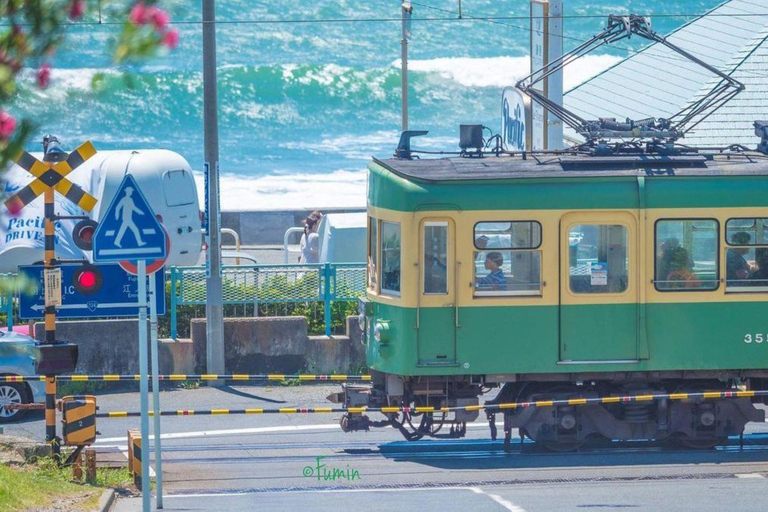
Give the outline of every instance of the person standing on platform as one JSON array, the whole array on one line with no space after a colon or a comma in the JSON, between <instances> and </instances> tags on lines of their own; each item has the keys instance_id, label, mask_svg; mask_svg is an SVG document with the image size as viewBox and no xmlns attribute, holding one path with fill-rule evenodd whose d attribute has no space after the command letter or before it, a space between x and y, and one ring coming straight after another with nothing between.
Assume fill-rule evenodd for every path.
<instances>
[{"instance_id":1,"label":"person standing on platform","mask_svg":"<svg viewBox=\"0 0 768 512\"><path fill-rule=\"evenodd\" d=\"M321 221L323 217L322 213L318 211L313 211L304 221L304 232L300 242L301 254L298 262L307 264L312 263L319 263L319 236L317 232Z\"/></svg>"}]
</instances>

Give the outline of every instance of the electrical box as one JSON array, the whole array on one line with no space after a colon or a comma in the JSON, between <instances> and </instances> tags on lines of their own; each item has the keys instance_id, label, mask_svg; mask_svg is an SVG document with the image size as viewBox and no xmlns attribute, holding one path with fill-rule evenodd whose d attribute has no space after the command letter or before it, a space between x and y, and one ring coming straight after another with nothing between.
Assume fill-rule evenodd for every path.
<instances>
[{"instance_id":1,"label":"electrical box","mask_svg":"<svg viewBox=\"0 0 768 512\"><path fill-rule=\"evenodd\" d=\"M67 396L62 398L59 405L62 414L63 434L63 444L70 446L80 446L92 444L96 438L96 400L95 396L87 395L81 395L77 396Z\"/></svg>"}]
</instances>

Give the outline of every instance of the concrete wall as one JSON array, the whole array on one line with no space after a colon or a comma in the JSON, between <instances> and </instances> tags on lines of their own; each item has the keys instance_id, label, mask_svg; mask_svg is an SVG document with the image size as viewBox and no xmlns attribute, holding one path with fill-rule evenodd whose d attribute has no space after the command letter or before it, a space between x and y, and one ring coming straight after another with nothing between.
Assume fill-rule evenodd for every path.
<instances>
[{"instance_id":1,"label":"concrete wall","mask_svg":"<svg viewBox=\"0 0 768 512\"><path fill-rule=\"evenodd\" d=\"M225 373L298 373L304 368L307 339L307 326L305 317L263 317L259 318L224 318ZM206 337L206 319L192 319L190 330L194 349L196 368L199 373L205 373L207 344Z\"/></svg>"},{"instance_id":2,"label":"concrete wall","mask_svg":"<svg viewBox=\"0 0 768 512\"><path fill-rule=\"evenodd\" d=\"M76 343L79 347L78 363L75 373L82 374L117 374L130 375L139 373L138 340L138 320L84 320L78 321L56 322L57 341ZM165 340L159 344L159 359L160 373L165 374L180 373L185 374L194 372L194 356L191 342ZM44 323L37 322L34 329L36 339L43 340L45 335Z\"/></svg>"},{"instance_id":3,"label":"concrete wall","mask_svg":"<svg viewBox=\"0 0 768 512\"><path fill-rule=\"evenodd\" d=\"M303 221L313 210L275 210L253 211L222 211L222 227L233 229L240 235L241 243L246 246L283 245L283 238L286 230L292 227L300 227ZM339 213L364 212L365 208L332 208L320 209L324 213ZM231 237L225 236L223 241L226 246L233 245Z\"/></svg>"},{"instance_id":4,"label":"concrete wall","mask_svg":"<svg viewBox=\"0 0 768 512\"><path fill-rule=\"evenodd\" d=\"M355 317L348 317L348 336L308 336L306 319L302 317L262 317L258 318L230 318L224 320L225 352L225 373L271 373L282 374L313 373L322 374L358 372L365 362L365 351ZM84 320L78 321L57 322L57 340L79 344L79 359L75 373L92 375L103 374L135 375L139 373L138 347L138 320ZM187 374L206 373L206 319L192 319L191 324L191 340L161 340L159 348L160 373L165 374ZM35 337L39 340L44 339L44 323L35 323Z\"/></svg>"}]
</instances>

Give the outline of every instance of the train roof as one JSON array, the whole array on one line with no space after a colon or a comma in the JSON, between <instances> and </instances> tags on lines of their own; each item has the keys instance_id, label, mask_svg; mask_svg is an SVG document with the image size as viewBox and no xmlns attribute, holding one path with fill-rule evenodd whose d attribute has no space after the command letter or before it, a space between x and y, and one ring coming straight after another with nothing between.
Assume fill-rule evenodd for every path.
<instances>
[{"instance_id":1,"label":"train roof","mask_svg":"<svg viewBox=\"0 0 768 512\"><path fill-rule=\"evenodd\" d=\"M643 177L686 176L768 176L768 156L757 152L737 152L735 153L667 155L651 154L638 154L615 156L596 156L576 154L528 154L524 157L516 155L485 156L481 158L462 157L419 159L373 159L375 163L407 179L435 182L448 181L568 178Z\"/></svg>"}]
</instances>

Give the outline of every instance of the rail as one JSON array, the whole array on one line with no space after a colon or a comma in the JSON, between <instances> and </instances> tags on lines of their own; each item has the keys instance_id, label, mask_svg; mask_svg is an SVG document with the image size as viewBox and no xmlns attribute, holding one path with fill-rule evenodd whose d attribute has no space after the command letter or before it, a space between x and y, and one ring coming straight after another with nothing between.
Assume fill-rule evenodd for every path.
<instances>
[{"instance_id":1,"label":"rail","mask_svg":"<svg viewBox=\"0 0 768 512\"><path fill-rule=\"evenodd\" d=\"M223 305L253 305L257 315L259 304L322 302L324 306L325 335L331 336L331 304L336 301L352 301L365 294L365 263L327 263L321 264L230 266L223 267ZM177 311L180 306L204 305L206 300L206 269L202 267L172 267L170 272L171 326L171 338L177 339Z\"/></svg>"}]
</instances>

